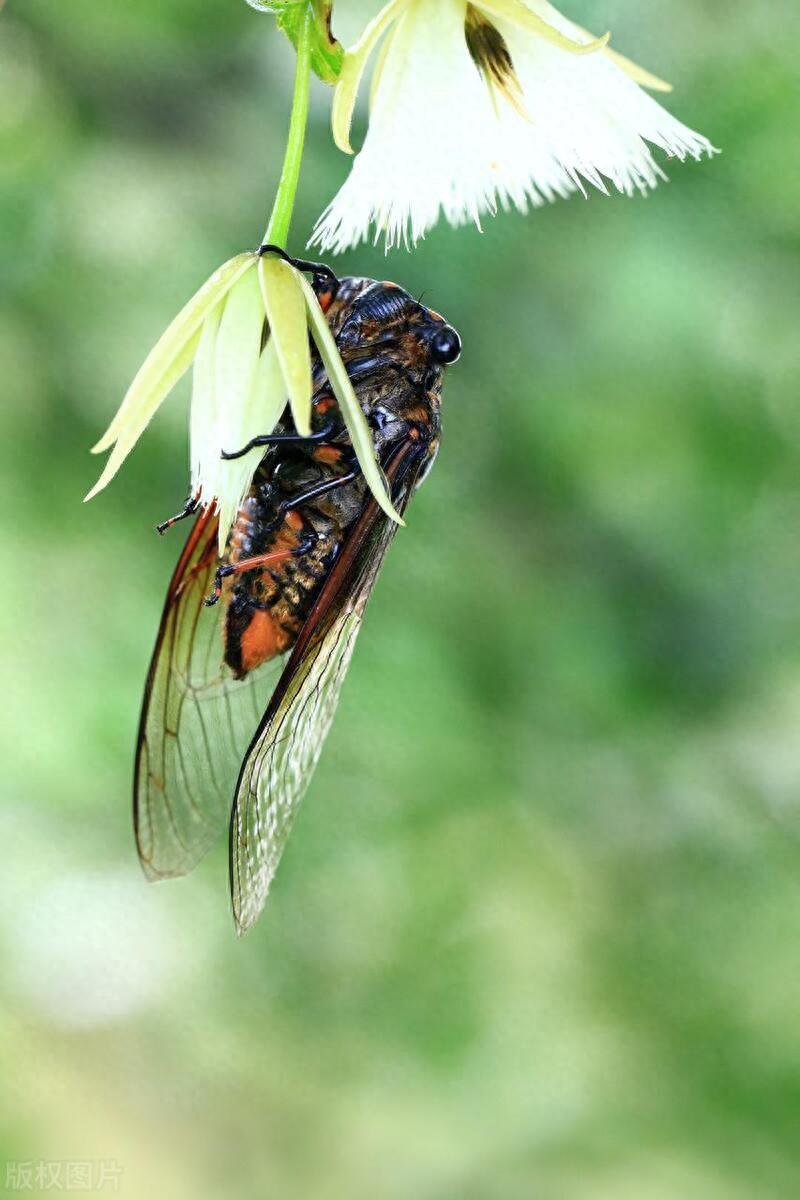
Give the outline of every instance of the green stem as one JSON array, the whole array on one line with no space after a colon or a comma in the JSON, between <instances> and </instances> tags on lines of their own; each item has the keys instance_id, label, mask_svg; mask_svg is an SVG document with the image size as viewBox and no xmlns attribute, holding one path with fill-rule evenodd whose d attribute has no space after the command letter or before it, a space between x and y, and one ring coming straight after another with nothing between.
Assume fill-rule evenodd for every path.
<instances>
[{"instance_id":1,"label":"green stem","mask_svg":"<svg viewBox=\"0 0 800 1200\"><path fill-rule=\"evenodd\" d=\"M297 62L292 109L286 151L280 180L270 220L263 241L286 248L298 184L305 139L309 102L312 35L314 16L309 4L297 42Z\"/></svg>"}]
</instances>

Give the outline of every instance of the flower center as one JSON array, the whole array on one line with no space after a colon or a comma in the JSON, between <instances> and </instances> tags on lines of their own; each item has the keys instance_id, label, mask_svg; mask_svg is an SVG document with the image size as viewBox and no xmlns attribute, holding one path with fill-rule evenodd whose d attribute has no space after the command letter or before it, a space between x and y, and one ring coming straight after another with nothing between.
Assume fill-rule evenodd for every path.
<instances>
[{"instance_id":1,"label":"flower center","mask_svg":"<svg viewBox=\"0 0 800 1200\"><path fill-rule=\"evenodd\" d=\"M522 116L529 119L525 109L522 90L507 43L497 28L471 2L466 5L465 38L470 55L494 100L500 95Z\"/></svg>"}]
</instances>

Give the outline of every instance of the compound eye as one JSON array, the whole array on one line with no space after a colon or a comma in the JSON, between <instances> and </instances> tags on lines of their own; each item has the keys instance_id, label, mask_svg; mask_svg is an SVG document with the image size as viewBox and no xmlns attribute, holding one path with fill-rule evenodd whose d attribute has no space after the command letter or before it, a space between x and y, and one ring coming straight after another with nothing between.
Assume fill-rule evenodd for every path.
<instances>
[{"instance_id":1,"label":"compound eye","mask_svg":"<svg viewBox=\"0 0 800 1200\"><path fill-rule=\"evenodd\" d=\"M449 365L457 361L460 356L462 347L460 336L455 329L450 326L444 326L438 330L432 339L430 346L432 358L437 362L445 365Z\"/></svg>"}]
</instances>

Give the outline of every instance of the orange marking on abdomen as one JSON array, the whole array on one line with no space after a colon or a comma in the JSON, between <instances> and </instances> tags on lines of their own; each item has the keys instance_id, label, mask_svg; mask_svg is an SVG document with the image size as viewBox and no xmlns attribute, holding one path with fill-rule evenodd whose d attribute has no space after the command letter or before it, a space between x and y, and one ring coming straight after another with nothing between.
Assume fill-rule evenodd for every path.
<instances>
[{"instance_id":1,"label":"orange marking on abdomen","mask_svg":"<svg viewBox=\"0 0 800 1200\"><path fill-rule=\"evenodd\" d=\"M241 666L244 673L249 672L287 649L292 639L290 635L279 625L271 614L264 610L254 610L253 615L241 639Z\"/></svg>"},{"instance_id":2,"label":"orange marking on abdomen","mask_svg":"<svg viewBox=\"0 0 800 1200\"><path fill-rule=\"evenodd\" d=\"M340 447L332 445L321 445L315 449L312 456L315 461L320 463L333 465L339 463L342 457L342 451Z\"/></svg>"}]
</instances>

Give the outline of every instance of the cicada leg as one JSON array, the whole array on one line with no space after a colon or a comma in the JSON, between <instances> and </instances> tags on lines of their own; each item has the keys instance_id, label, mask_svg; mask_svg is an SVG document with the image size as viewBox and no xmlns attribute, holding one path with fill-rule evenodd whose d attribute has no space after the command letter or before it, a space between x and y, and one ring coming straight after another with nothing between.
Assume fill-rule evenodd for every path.
<instances>
[{"instance_id":1,"label":"cicada leg","mask_svg":"<svg viewBox=\"0 0 800 1200\"><path fill-rule=\"evenodd\" d=\"M243 559L232 564L224 564L216 570L214 589L204 602L206 607L211 607L219 601L221 595L223 581L230 577L263 567L277 564L300 556L308 551L314 544L317 539L315 535L307 535L293 548L269 552Z\"/></svg>"},{"instance_id":2,"label":"cicada leg","mask_svg":"<svg viewBox=\"0 0 800 1200\"><path fill-rule=\"evenodd\" d=\"M313 278L313 285L324 312L336 296L340 281L334 272L325 264L308 261L290 256L282 247L273 244L265 243L259 247L257 252L260 257L269 254L274 254L299 271L311 274Z\"/></svg>"},{"instance_id":3,"label":"cicada leg","mask_svg":"<svg viewBox=\"0 0 800 1200\"><path fill-rule=\"evenodd\" d=\"M328 421L322 429L308 436L292 433L271 434L254 437L242 449L232 452L222 451L221 456L223 460L229 461L238 459L245 456L254 448L277 445L308 443L323 443L335 430L335 421Z\"/></svg>"},{"instance_id":4,"label":"cicada leg","mask_svg":"<svg viewBox=\"0 0 800 1200\"><path fill-rule=\"evenodd\" d=\"M177 513L165 521L156 526L157 532L162 535L176 524L193 515L198 511L200 492L194 494L190 494L183 508Z\"/></svg>"}]
</instances>

